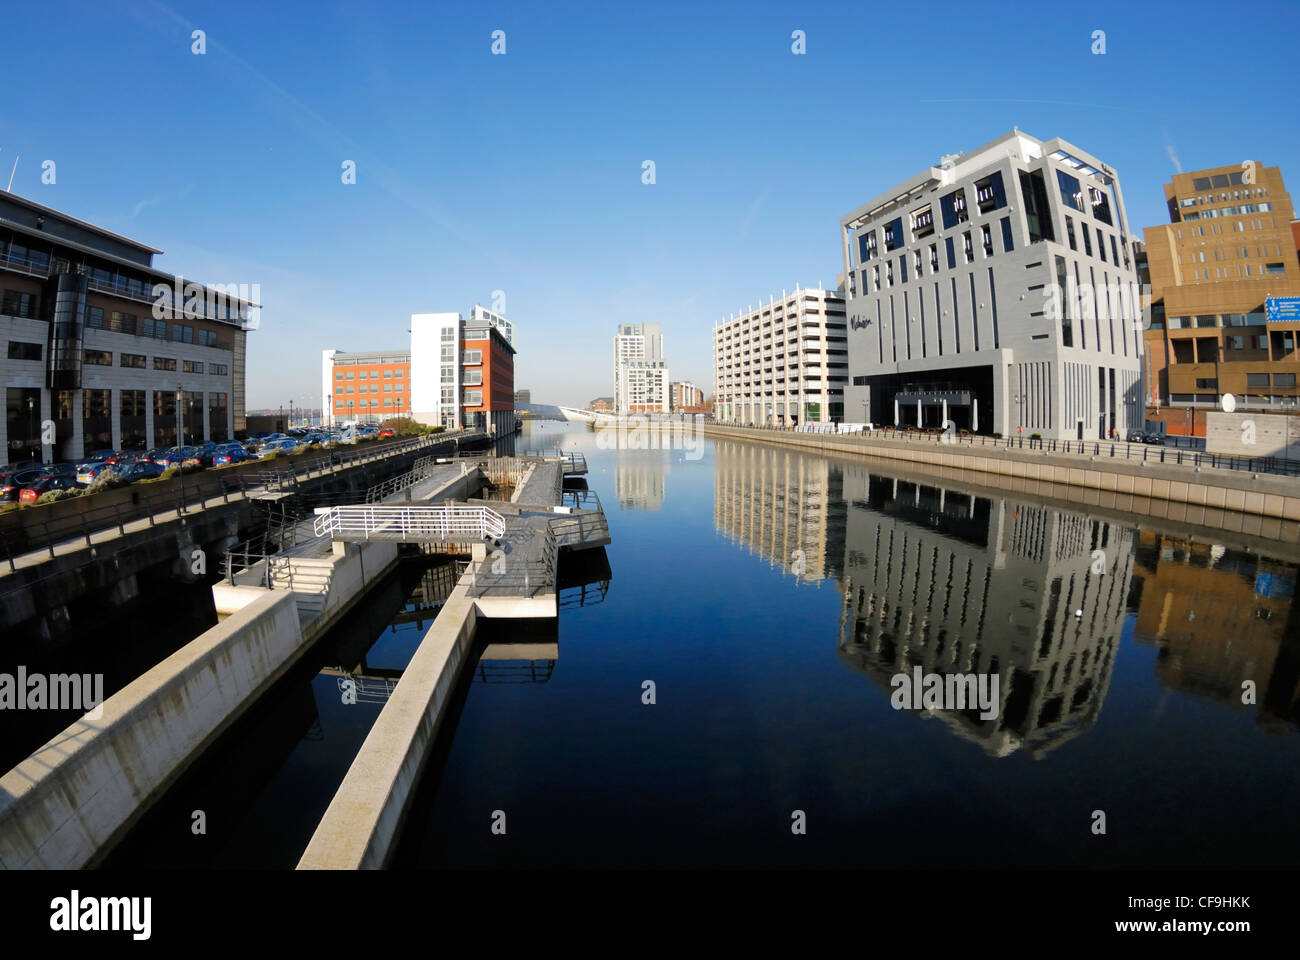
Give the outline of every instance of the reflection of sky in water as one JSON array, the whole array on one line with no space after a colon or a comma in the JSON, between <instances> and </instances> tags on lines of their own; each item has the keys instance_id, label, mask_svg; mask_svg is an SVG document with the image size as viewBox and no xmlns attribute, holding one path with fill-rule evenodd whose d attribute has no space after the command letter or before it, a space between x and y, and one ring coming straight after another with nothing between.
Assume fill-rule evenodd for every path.
<instances>
[{"instance_id":1,"label":"reflection of sky in water","mask_svg":"<svg viewBox=\"0 0 1300 960\"><path fill-rule=\"evenodd\" d=\"M704 459L690 460L682 450L601 449L589 431L548 425L546 439L587 453L590 484L610 512L612 585L604 602L563 612L557 660L545 683L472 687L434 801L412 816L402 860L430 865L939 865L1291 865L1300 851L1300 829L1288 806L1297 784L1296 689L1299 676L1293 566L1053 510L1030 502L982 498L874 475L864 462L832 462L758 444L707 443ZM951 714L924 716L891 708L889 680L901 662L931 670L996 670L1007 702L990 730ZM508 813L508 836L495 838L487 827L492 809ZM808 835L791 836L791 811L807 811ZM1091 812L1107 811L1108 837L1091 835ZM641 704L642 681L655 681L657 704ZM1256 683L1257 704L1240 703L1244 681Z\"/></svg>"}]
</instances>

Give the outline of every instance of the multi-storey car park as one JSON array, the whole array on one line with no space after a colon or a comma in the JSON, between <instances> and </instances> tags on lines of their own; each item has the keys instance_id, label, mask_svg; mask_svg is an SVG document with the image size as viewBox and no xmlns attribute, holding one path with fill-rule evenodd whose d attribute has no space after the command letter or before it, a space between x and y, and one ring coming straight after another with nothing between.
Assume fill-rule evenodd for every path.
<instances>
[{"instance_id":1,"label":"multi-storey car park","mask_svg":"<svg viewBox=\"0 0 1300 960\"><path fill-rule=\"evenodd\" d=\"M1062 439L1102 438L1144 427L1141 376L1141 308L1120 184L1114 169L1060 138L1044 142L1015 130L969 154L947 158L851 212L840 220L847 296L850 383L845 390L846 418L877 423L961 430Z\"/></svg>"},{"instance_id":2,"label":"multi-storey car park","mask_svg":"<svg viewBox=\"0 0 1300 960\"><path fill-rule=\"evenodd\" d=\"M245 356L247 331L257 326L259 305L231 291L236 285L200 285L152 266L157 250L13 194L2 193L0 197L0 368L5 387L6 415L0 427L0 461L32 459L49 462L77 460L99 449L136 449L230 439L245 428Z\"/></svg>"},{"instance_id":3,"label":"multi-storey car park","mask_svg":"<svg viewBox=\"0 0 1300 960\"><path fill-rule=\"evenodd\" d=\"M817 422L838 422L844 420L844 389L848 374L845 311L845 301L839 292L797 288L795 292L730 318L714 328L715 416L722 422L787 426Z\"/></svg>"}]
</instances>

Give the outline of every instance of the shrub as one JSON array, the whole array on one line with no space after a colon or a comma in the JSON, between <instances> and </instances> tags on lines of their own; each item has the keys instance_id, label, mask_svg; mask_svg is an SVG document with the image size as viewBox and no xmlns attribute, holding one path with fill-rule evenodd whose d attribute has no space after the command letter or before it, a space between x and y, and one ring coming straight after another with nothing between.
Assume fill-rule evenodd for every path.
<instances>
[{"instance_id":1,"label":"shrub","mask_svg":"<svg viewBox=\"0 0 1300 960\"><path fill-rule=\"evenodd\" d=\"M127 485L127 481L117 470L104 470L86 487L85 493L96 493L101 491L121 488Z\"/></svg>"},{"instance_id":2,"label":"shrub","mask_svg":"<svg viewBox=\"0 0 1300 960\"><path fill-rule=\"evenodd\" d=\"M41 494L35 503L39 504L50 503L73 498L81 496L83 492L79 489L70 489L51 490Z\"/></svg>"}]
</instances>

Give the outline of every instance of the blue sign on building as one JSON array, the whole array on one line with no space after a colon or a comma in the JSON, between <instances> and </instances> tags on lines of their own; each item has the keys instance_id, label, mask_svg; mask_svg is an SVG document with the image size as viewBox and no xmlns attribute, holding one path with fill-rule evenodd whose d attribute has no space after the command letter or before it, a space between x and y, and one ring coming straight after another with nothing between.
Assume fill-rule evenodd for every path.
<instances>
[{"instance_id":1,"label":"blue sign on building","mask_svg":"<svg viewBox=\"0 0 1300 960\"><path fill-rule=\"evenodd\" d=\"M1265 300L1266 322L1300 322L1300 297L1270 297Z\"/></svg>"}]
</instances>

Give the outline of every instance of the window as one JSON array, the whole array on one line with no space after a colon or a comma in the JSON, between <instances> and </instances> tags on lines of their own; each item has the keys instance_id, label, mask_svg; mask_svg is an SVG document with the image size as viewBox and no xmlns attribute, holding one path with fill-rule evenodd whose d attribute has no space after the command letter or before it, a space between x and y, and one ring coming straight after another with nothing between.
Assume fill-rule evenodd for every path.
<instances>
[{"instance_id":1,"label":"window","mask_svg":"<svg viewBox=\"0 0 1300 960\"><path fill-rule=\"evenodd\" d=\"M1201 378L1197 378L1195 382L1197 390L1218 390L1217 379L1211 378L1205 379Z\"/></svg>"},{"instance_id":2,"label":"window","mask_svg":"<svg viewBox=\"0 0 1300 960\"><path fill-rule=\"evenodd\" d=\"M1069 347L1073 346L1072 324L1070 316L1070 305L1067 293L1067 275L1064 257L1056 256L1055 258L1057 293L1058 298L1056 302L1060 305L1062 329L1062 346Z\"/></svg>"},{"instance_id":3,"label":"window","mask_svg":"<svg viewBox=\"0 0 1300 960\"><path fill-rule=\"evenodd\" d=\"M934 230L932 209L930 205L926 205L925 207L913 212L911 216L911 222L913 237L918 239L932 234Z\"/></svg>"},{"instance_id":4,"label":"window","mask_svg":"<svg viewBox=\"0 0 1300 960\"><path fill-rule=\"evenodd\" d=\"M960 223L968 220L968 215L964 188L960 188L955 191L941 198L940 202L943 225L945 229L953 227Z\"/></svg>"},{"instance_id":5,"label":"window","mask_svg":"<svg viewBox=\"0 0 1300 960\"><path fill-rule=\"evenodd\" d=\"M20 360L41 361L43 354L42 344L17 341L10 341L8 348L8 358L12 360Z\"/></svg>"},{"instance_id":6,"label":"window","mask_svg":"<svg viewBox=\"0 0 1300 960\"><path fill-rule=\"evenodd\" d=\"M86 324L87 328L102 328L104 323L104 312L102 307L92 306L87 307Z\"/></svg>"},{"instance_id":7,"label":"window","mask_svg":"<svg viewBox=\"0 0 1300 960\"><path fill-rule=\"evenodd\" d=\"M182 362L182 372L191 373L203 374L205 371L203 362L186 360Z\"/></svg>"},{"instance_id":8,"label":"window","mask_svg":"<svg viewBox=\"0 0 1300 960\"><path fill-rule=\"evenodd\" d=\"M1245 348L1245 337L1238 335L1233 335L1226 338L1227 347L1231 350L1241 350Z\"/></svg>"},{"instance_id":9,"label":"window","mask_svg":"<svg viewBox=\"0 0 1300 960\"><path fill-rule=\"evenodd\" d=\"M478 406L482 405L482 390L465 390L463 397L463 403L467 406Z\"/></svg>"},{"instance_id":10,"label":"window","mask_svg":"<svg viewBox=\"0 0 1300 960\"><path fill-rule=\"evenodd\" d=\"M936 243L929 246L929 252L930 270L932 274L937 272L939 268L939 263ZM920 272L918 267L918 273Z\"/></svg>"},{"instance_id":11,"label":"window","mask_svg":"<svg viewBox=\"0 0 1300 960\"><path fill-rule=\"evenodd\" d=\"M1006 202L1001 172L994 172L989 176L976 182L975 186L978 209L981 214L992 212L1005 206Z\"/></svg>"},{"instance_id":12,"label":"window","mask_svg":"<svg viewBox=\"0 0 1300 960\"><path fill-rule=\"evenodd\" d=\"M374 394L379 392L379 388L378 384L369 384L369 393Z\"/></svg>"},{"instance_id":13,"label":"window","mask_svg":"<svg viewBox=\"0 0 1300 960\"><path fill-rule=\"evenodd\" d=\"M993 249L991 229L990 224L983 224L980 229L981 231L981 241L984 253L987 258L993 256Z\"/></svg>"},{"instance_id":14,"label":"window","mask_svg":"<svg viewBox=\"0 0 1300 960\"><path fill-rule=\"evenodd\" d=\"M1098 256L1103 262L1106 261L1105 242L1105 238L1102 232L1098 228L1097 233Z\"/></svg>"},{"instance_id":15,"label":"window","mask_svg":"<svg viewBox=\"0 0 1300 960\"><path fill-rule=\"evenodd\" d=\"M399 378L399 379L404 377L404 371L400 369L396 369L394 373L395 378Z\"/></svg>"},{"instance_id":16,"label":"window","mask_svg":"<svg viewBox=\"0 0 1300 960\"><path fill-rule=\"evenodd\" d=\"M462 365L478 365L482 363L482 353L481 349L474 349L472 350L466 350L462 352Z\"/></svg>"},{"instance_id":17,"label":"window","mask_svg":"<svg viewBox=\"0 0 1300 960\"><path fill-rule=\"evenodd\" d=\"M346 380L354 380L354 372L350 371L346 373Z\"/></svg>"},{"instance_id":18,"label":"window","mask_svg":"<svg viewBox=\"0 0 1300 960\"><path fill-rule=\"evenodd\" d=\"M1001 218L1002 243L1003 241L1004 252L1012 252L1014 248L1011 224L1009 216Z\"/></svg>"},{"instance_id":19,"label":"window","mask_svg":"<svg viewBox=\"0 0 1300 960\"><path fill-rule=\"evenodd\" d=\"M392 383L384 383L383 386L383 391L386 393L392 393Z\"/></svg>"},{"instance_id":20,"label":"window","mask_svg":"<svg viewBox=\"0 0 1300 960\"><path fill-rule=\"evenodd\" d=\"M185 325L175 325L173 337L175 342L189 343L193 343L193 327Z\"/></svg>"},{"instance_id":21,"label":"window","mask_svg":"<svg viewBox=\"0 0 1300 960\"><path fill-rule=\"evenodd\" d=\"M908 282L908 271L906 254L899 257L899 261L901 282L905 284Z\"/></svg>"},{"instance_id":22,"label":"window","mask_svg":"<svg viewBox=\"0 0 1300 960\"><path fill-rule=\"evenodd\" d=\"M923 260L922 253L919 249L914 252L914 270L917 277L920 278L923 274Z\"/></svg>"},{"instance_id":23,"label":"window","mask_svg":"<svg viewBox=\"0 0 1300 960\"><path fill-rule=\"evenodd\" d=\"M1295 388L1296 384L1296 375L1291 372L1286 374L1273 374L1273 386L1279 388Z\"/></svg>"},{"instance_id":24,"label":"window","mask_svg":"<svg viewBox=\"0 0 1300 960\"><path fill-rule=\"evenodd\" d=\"M972 237L970 232L963 233L963 246L966 263L971 263L974 261Z\"/></svg>"},{"instance_id":25,"label":"window","mask_svg":"<svg viewBox=\"0 0 1300 960\"><path fill-rule=\"evenodd\" d=\"M228 375L228 365L212 363L208 365L208 372L213 375L218 375L223 376Z\"/></svg>"},{"instance_id":26,"label":"window","mask_svg":"<svg viewBox=\"0 0 1300 960\"><path fill-rule=\"evenodd\" d=\"M955 269L955 263L954 242L952 237L945 238L945 244L948 268Z\"/></svg>"},{"instance_id":27,"label":"window","mask_svg":"<svg viewBox=\"0 0 1300 960\"><path fill-rule=\"evenodd\" d=\"M197 344L203 346L217 346L217 335L215 331L201 329L197 331Z\"/></svg>"},{"instance_id":28,"label":"window","mask_svg":"<svg viewBox=\"0 0 1300 960\"><path fill-rule=\"evenodd\" d=\"M482 384L482 369L477 370L467 370L464 375L463 384L467 386L477 386Z\"/></svg>"},{"instance_id":29,"label":"window","mask_svg":"<svg viewBox=\"0 0 1300 960\"><path fill-rule=\"evenodd\" d=\"M1079 180L1061 170L1056 170L1060 194L1063 205L1080 212L1085 212L1083 195L1081 189Z\"/></svg>"},{"instance_id":30,"label":"window","mask_svg":"<svg viewBox=\"0 0 1300 960\"><path fill-rule=\"evenodd\" d=\"M1268 373L1248 373L1246 376L1246 383L1247 387L1262 387L1266 388L1270 386Z\"/></svg>"},{"instance_id":31,"label":"window","mask_svg":"<svg viewBox=\"0 0 1300 960\"><path fill-rule=\"evenodd\" d=\"M119 366L126 368L145 368L147 359L145 355L141 355L129 353L122 353L119 357Z\"/></svg>"},{"instance_id":32,"label":"window","mask_svg":"<svg viewBox=\"0 0 1300 960\"><path fill-rule=\"evenodd\" d=\"M1286 273L1284 263L1277 262L1275 263L1267 263L1264 267L1264 272L1267 274L1282 274Z\"/></svg>"},{"instance_id":33,"label":"window","mask_svg":"<svg viewBox=\"0 0 1300 960\"><path fill-rule=\"evenodd\" d=\"M111 352L88 349L84 351L84 363L88 365L99 365L112 366L112 356Z\"/></svg>"},{"instance_id":34,"label":"window","mask_svg":"<svg viewBox=\"0 0 1300 960\"><path fill-rule=\"evenodd\" d=\"M369 372L365 370L362 370L357 373L357 378L361 380L369 379Z\"/></svg>"},{"instance_id":35,"label":"window","mask_svg":"<svg viewBox=\"0 0 1300 960\"><path fill-rule=\"evenodd\" d=\"M885 238L885 249L887 253L903 246L902 226L902 222L901 218L896 218L884 227Z\"/></svg>"},{"instance_id":36,"label":"window","mask_svg":"<svg viewBox=\"0 0 1300 960\"><path fill-rule=\"evenodd\" d=\"M153 359L153 367L155 370L172 371L176 371L177 367L177 360L173 358L157 357L156 355Z\"/></svg>"},{"instance_id":37,"label":"window","mask_svg":"<svg viewBox=\"0 0 1300 960\"><path fill-rule=\"evenodd\" d=\"M1108 225L1113 225L1109 201L1109 195L1105 188L1089 186L1087 190L1092 209L1093 215L1099 221Z\"/></svg>"},{"instance_id":38,"label":"window","mask_svg":"<svg viewBox=\"0 0 1300 960\"><path fill-rule=\"evenodd\" d=\"M343 371L337 371L335 374L335 380L339 381L343 380L345 375Z\"/></svg>"},{"instance_id":39,"label":"window","mask_svg":"<svg viewBox=\"0 0 1300 960\"><path fill-rule=\"evenodd\" d=\"M404 383L398 383L394 385L395 391L399 393L404 392Z\"/></svg>"},{"instance_id":40,"label":"window","mask_svg":"<svg viewBox=\"0 0 1300 960\"><path fill-rule=\"evenodd\" d=\"M0 313L15 317L30 318L35 318L35 299L33 294L17 291L6 290L3 299L3 305L0 309Z\"/></svg>"},{"instance_id":41,"label":"window","mask_svg":"<svg viewBox=\"0 0 1300 960\"><path fill-rule=\"evenodd\" d=\"M385 369L383 372L383 377L387 379L391 379L393 375L393 371L390 369Z\"/></svg>"}]
</instances>

